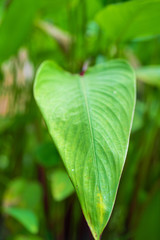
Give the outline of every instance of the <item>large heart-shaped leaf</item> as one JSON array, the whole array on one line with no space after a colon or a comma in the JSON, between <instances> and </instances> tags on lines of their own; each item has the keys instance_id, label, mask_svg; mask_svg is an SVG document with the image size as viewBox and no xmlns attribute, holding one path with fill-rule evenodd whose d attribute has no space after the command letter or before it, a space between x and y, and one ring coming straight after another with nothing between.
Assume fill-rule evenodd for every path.
<instances>
[{"instance_id":1,"label":"large heart-shaped leaf","mask_svg":"<svg viewBox=\"0 0 160 240\"><path fill-rule=\"evenodd\" d=\"M125 3L113 4L109 5L97 14L96 19L99 24L105 32L108 39L112 41L117 41L121 42L130 40L140 38L152 37L160 34L160 25L158 24L160 16L160 0L136 0L134 1L129 1Z\"/></svg>"},{"instance_id":2,"label":"large heart-shaped leaf","mask_svg":"<svg viewBox=\"0 0 160 240\"><path fill-rule=\"evenodd\" d=\"M46 121L50 133L59 151L75 188L83 210L85 217L95 239L99 239L101 234L109 219L114 203L119 182L126 156L135 102L135 76L129 65L125 61L115 60L88 69L84 76L73 75L65 71L52 62L45 62L40 68L36 77L34 88L34 94L37 102Z\"/></svg>"}]
</instances>

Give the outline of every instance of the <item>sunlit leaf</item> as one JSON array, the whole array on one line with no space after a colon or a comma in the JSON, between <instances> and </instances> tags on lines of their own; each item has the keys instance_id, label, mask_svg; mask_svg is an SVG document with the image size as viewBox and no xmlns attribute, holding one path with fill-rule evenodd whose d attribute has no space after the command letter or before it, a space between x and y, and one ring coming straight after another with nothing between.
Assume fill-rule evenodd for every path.
<instances>
[{"instance_id":1,"label":"sunlit leaf","mask_svg":"<svg viewBox=\"0 0 160 240\"><path fill-rule=\"evenodd\" d=\"M147 37L152 37L160 34L160 25L158 24L160 16L160 0L136 0L134 1L129 1L125 3L122 3L109 5L101 11L100 11L96 17L96 19L99 24L105 32L108 39L112 41L122 42L134 39L143 39Z\"/></svg>"},{"instance_id":2,"label":"sunlit leaf","mask_svg":"<svg viewBox=\"0 0 160 240\"><path fill-rule=\"evenodd\" d=\"M146 66L138 68L136 71L137 78L145 83L153 86L160 87L160 66L158 65L156 66Z\"/></svg>"},{"instance_id":3,"label":"sunlit leaf","mask_svg":"<svg viewBox=\"0 0 160 240\"><path fill-rule=\"evenodd\" d=\"M69 196L74 192L74 189L72 184L66 172L62 169L57 169L59 170L55 170L51 175L51 190L53 197L56 201L61 201L68 197Z\"/></svg>"},{"instance_id":4,"label":"sunlit leaf","mask_svg":"<svg viewBox=\"0 0 160 240\"><path fill-rule=\"evenodd\" d=\"M20 222L26 229L32 233L37 233L38 231L38 219L36 215L31 211L27 209L23 209L12 207L7 207L9 208L5 208L5 213L6 213L14 218Z\"/></svg>"},{"instance_id":5,"label":"sunlit leaf","mask_svg":"<svg viewBox=\"0 0 160 240\"><path fill-rule=\"evenodd\" d=\"M127 153L129 137L133 115L135 100L135 76L131 68L125 61L119 60L114 60L88 69L84 76L70 74L62 69L53 62L45 62L40 68L37 74L34 89L34 94L37 102L46 121L50 133L59 151L75 188L82 207L83 212L90 228L95 239L99 239L101 234L109 219L115 200L117 189Z\"/></svg>"}]
</instances>

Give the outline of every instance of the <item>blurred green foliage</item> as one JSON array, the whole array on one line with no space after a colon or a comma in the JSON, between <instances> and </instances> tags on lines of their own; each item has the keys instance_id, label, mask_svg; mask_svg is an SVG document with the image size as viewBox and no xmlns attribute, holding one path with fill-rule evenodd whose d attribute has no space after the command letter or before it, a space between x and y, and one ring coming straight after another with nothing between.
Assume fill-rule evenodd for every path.
<instances>
[{"instance_id":1,"label":"blurred green foliage","mask_svg":"<svg viewBox=\"0 0 160 240\"><path fill-rule=\"evenodd\" d=\"M159 71L160 65L160 33L159 24L160 13L157 6L154 11L154 4L160 6L160 0L148 1L141 1L148 3L147 18L144 13L135 19L129 15L127 5L123 6L125 13L116 14L112 12L103 19L103 25L96 19L112 8L116 8L127 1L101 0L43 0L39 1L23 0L0 0L0 136L0 240L50 240L54 239L59 240L67 239L72 240L79 240L92 239L88 228L84 219L76 196L73 192L69 180L65 180L66 176L62 162L55 146L51 144L51 140L44 122L34 101L32 91L34 75L41 62L47 59L54 60L65 69L73 73L82 71L84 63L94 65L115 58L123 58L130 62L137 74L137 102L128 155L121 180L115 207L108 226L105 230L102 239L113 240L149 239L160 240L159 224L160 212L160 124L160 75ZM106 18L113 17L115 22L120 16L124 19L127 14L126 23L133 22L134 37L148 30L150 37L133 40L130 33L126 41L120 43L107 38L108 28L113 30L113 26ZM65 192L57 184L66 183ZM29 230L33 220L35 224L34 232ZM140 4L138 0L132 0L136 6ZM125 37L129 32L124 30ZM24 213L32 219L28 220ZM150 34L150 29L156 30ZM148 19L153 20L148 24ZM18 208L18 214L14 213Z\"/></svg>"},{"instance_id":2,"label":"blurred green foliage","mask_svg":"<svg viewBox=\"0 0 160 240\"><path fill-rule=\"evenodd\" d=\"M72 184L65 170L61 169L54 170L50 177L51 185L51 192L53 196L53 198L57 201L61 201L68 197L69 196L74 192L74 189Z\"/></svg>"}]
</instances>

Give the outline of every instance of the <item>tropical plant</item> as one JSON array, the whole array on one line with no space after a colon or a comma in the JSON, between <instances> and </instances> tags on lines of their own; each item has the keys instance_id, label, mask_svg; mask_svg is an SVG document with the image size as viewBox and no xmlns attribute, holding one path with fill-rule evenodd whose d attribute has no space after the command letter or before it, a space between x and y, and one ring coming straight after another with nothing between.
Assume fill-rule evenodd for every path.
<instances>
[{"instance_id":1,"label":"tropical plant","mask_svg":"<svg viewBox=\"0 0 160 240\"><path fill-rule=\"evenodd\" d=\"M160 0L133 0L129 1L111 0L11 0L0 0L0 162L0 240L79 240L92 239L99 240L103 231L102 239L115 240L160 240L159 222L160 210L159 200L160 178L160 103L159 99L160 93L160 28L158 23L160 18Z\"/></svg>"}]
</instances>

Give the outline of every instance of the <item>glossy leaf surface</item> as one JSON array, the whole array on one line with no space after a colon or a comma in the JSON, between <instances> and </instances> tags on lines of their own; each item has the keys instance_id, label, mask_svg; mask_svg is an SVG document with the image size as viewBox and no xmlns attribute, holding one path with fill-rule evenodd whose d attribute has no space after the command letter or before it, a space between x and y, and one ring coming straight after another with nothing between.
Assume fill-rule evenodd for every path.
<instances>
[{"instance_id":1,"label":"glossy leaf surface","mask_svg":"<svg viewBox=\"0 0 160 240\"><path fill-rule=\"evenodd\" d=\"M160 0L136 0L134 1L129 1L125 3L112 4L108 6L97 14L96 19L99 24L105 32L108 39L114 41L121 42L139 38L143 39L147 37L152 37L160 34L160 25L158 24L160 16Z\"/></svg>"},{"instance_id":2,"label":"glossy leaf surface","mask_svg":"<svg viewBox=\"0 0 160 240\"><path fill-rule=\"evenodd\" d=\"M95 239L99 239L101 234L109 219L114 203L119 182L126 156L135 102L135 76L131 68L125 61L115 60L88 69L84 76L73 75L65 71L52 62L45 62L40 68L37 74L34 89L34 95L48 126L49 131L60 153L70 177L76 190L85 217Z\"/></svg>"}]
</instances>

